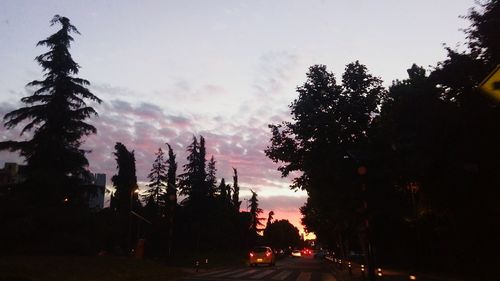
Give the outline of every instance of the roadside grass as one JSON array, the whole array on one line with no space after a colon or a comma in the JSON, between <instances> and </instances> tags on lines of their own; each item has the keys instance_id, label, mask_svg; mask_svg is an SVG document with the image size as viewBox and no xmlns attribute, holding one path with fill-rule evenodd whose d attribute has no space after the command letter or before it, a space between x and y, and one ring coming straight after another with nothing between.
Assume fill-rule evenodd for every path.
<instances>
[{"instance_id":1,"label":"roadside grass","mask_svg":"<svg viewBox=\"0 0 500 281\"><path fill-rule=\"evenodd\" d=\"M2 256L0 259L0 281L150 281L167 280L177 278L187 274L188 271L175 267L167 266L163 263L146 259L141 260L124 257L113 257L109 256L99 257L71 256Z\"/></svg>"}]
</instances>

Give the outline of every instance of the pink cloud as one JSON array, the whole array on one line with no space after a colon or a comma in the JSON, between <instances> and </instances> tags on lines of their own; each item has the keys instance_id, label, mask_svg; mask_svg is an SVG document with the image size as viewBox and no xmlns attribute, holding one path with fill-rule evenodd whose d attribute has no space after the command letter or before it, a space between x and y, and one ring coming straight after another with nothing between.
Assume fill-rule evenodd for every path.
<instances>
[{"instance_id":1,"label":"pink cloud","mask_svg":"<svg viewBox=\"0 0 500 281\"><path fill-rule=\"evenodd\" d=\"M186 156L185 148L190 144L193 135L206 137L207 159L213 155L217 161L218 179L224 177L228 183L232 183L233 167L238 169L240 185L243 191L251 188L258 192L265 192L268 187L276 190L287 189L277 170L277 165L265 156L264 151L268 144L270 135L265 118L252 117L245 122L224 116L208 117L201 114L191 116L168 114L159 106L144 102L137 104L115 99L109 102L94 106L99 113L99 118L92 118L88 121L97 128L98 133L85 138L82 148L92 150L87 156L92 172L106 173L109 183L111 178L116 172L116 163L113 155L115 142L121 142L126 145L128 149L135 151L138 181L145 183L154 158L154 154L159 147L165 148L168 141L174 148L179 165L178 174L182 173L182 166L185 162ZM281 199L274 196L260 199L265 210L273 210L277 214L276 218L286 218L296 225L300 226L300 216L298 209L306 199L302 198L293 201ZM20 127L8 131L2 126L0 130L3 139L19 140ZM0 160L22 162L18 155L0 152ZM212 129L203 131L198 130L206 119L216 121ZM0 107L0 114L4 114L14 109L17 105L2 103ZM274 119L279 119L281 115L275 115ZM294 202L291 206L288 202Z\"/></svg>"}]
</instances>

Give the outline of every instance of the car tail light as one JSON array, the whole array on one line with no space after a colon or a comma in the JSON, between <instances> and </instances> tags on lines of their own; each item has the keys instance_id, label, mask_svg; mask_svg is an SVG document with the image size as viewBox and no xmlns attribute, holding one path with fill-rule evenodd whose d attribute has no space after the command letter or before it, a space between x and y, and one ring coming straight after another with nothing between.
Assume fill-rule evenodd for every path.
<instances>
[{"instance_id":1,"label":"car tail light","mask_svg":"<svg viewBox=\"0 0 500 281\"><path fill-rule=\"evenodd\" d=\"M251 251L249 254L250 257L253 257L254 255Z\"/></svg>"},{"instance_id":2,"label":"car tail light","mask_svg":"<svg viewBox=\"0 0 500 281\"><path fill-rule=\"evenodd\" d=\"M270 252L266 252L266 257L270 257L271 255L271 253Z\"/></svg>"}]
</instances>

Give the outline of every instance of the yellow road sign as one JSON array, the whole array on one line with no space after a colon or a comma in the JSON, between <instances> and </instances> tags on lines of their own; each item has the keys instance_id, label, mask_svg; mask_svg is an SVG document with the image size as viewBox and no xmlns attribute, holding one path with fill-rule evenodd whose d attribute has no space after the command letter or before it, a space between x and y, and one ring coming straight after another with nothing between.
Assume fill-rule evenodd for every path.
<instances>
[{"instance_id":1,"label":"yellow road sign","mask_svg":"<svg viewBox=\"0 0 500 281\"><path fill-rule=\"evenodd\" d=\"M481 90L495 99L499 102L500 102L500 65L496 65L498 66L483 80L479 86Z\"/></svg>"}]
</instances>

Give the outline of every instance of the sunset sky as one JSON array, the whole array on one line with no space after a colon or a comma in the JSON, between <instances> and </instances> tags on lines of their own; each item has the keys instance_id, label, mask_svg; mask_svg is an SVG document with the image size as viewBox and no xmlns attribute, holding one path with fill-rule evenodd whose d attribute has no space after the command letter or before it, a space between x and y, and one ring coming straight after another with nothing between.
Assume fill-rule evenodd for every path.
<instances>
[{"instance_id":1,"label":"sunset sky","mask_svg":"<svg viewBox=\"0 0 500 281\"><path fill-rule=\"evenodd\" d=\"M263 154L271 136L266 125L290 119L288 105L298 96L294 89L304 82L308 67L314 64L324 64L339 77L347 63L357 60L366 65L371 73L382 78L387 87L393 80L406 78L406 70L413 62L428 68L446 57L442 43L454 48L464 41L464 34L459 30L468 26L467 20L461 18L474 4L474 0L427 0L415 1L385 0L375 1L367 0L345 1L330 0L222 1L42 1L0 0L0 116L20 106L19 99L29 94L31 89L25 88L26 83L42 77L42 71L33 59L47 49L35 46L37 42L57 31L59 26L50 27L49 21L56 14L68 17L82 34L76 36L70 52L82 68L78 76L91 82L90 90L104 101L101 105L94 105L100 116L89 121L98 128L98 134L88 138L82 147L93 151L88 156L92 172L107 173L108 181L117 169L113 154L115 142L121 142L135 152L139 182L144 185L157 149L169 142L177 155L180 175L186 157L185 150L193 135L206 137L208 158L213 155L217 162L218 178L224 177L228 183L232 183L232 166L238 169L242 203L245 208L250 188L258 193L264 218L272 209L278 219L286 218L301 229L298 208L305 202L306 192L289 190L290 178L282 179L274 163ZM19 128L8 131L0 124L0 140L21 140L30 135L19 136ZM0 168L6 162L23 162L16 154L0 152Z\"/></svg>"}]
</instances>

